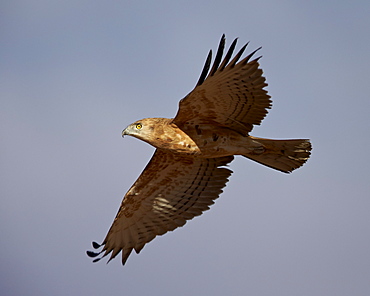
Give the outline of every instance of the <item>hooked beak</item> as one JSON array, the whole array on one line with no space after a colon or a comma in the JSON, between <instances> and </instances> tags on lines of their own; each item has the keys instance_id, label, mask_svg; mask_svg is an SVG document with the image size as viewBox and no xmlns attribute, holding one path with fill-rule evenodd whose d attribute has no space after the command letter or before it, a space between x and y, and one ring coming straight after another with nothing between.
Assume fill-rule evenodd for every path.
<instances>
[{"instance_id":1,"label":"hooked beak","mask_svg":"<svg viewBox=\"0 0 370 296\"><path fill-rule=\"evenodd\" d=\"M128 135L127 128L123 130L122 133L122 137L125 137L123 136Z\"/></svg>"}]
</instances>

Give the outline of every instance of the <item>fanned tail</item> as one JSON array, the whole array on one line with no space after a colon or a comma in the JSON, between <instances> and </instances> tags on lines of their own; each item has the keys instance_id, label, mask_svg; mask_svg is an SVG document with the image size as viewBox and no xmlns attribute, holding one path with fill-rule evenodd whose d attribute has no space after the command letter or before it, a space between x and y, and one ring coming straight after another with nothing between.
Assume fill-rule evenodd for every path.
<instances>
[{"instance_id":1,"label":"fanned tail","mask_svg":"<svg viewBox=\"0 0 370 296\"><path fill-rule=\"evenodd\" d=\"M285 173L289 173L303 165L307 161L310 156L310 152L312 148L310 141L307 139L301 139L279 140L268 139L258 138L253 137L253 140L257 141L263 145L265 151L260 154L254 154L242 155L259 163L267 166L274 169L281 171Z\"/></svg>"}]
</instances>

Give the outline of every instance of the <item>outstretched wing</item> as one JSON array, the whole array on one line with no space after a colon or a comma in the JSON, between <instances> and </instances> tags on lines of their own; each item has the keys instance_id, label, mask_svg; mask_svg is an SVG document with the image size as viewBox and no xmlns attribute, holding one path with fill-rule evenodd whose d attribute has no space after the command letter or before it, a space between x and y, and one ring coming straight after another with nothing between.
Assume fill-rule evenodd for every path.
<instances>
[{"instance_id":1,"label":"outstretched wing","mask_svg":"<svg viewBox=\"0 0 370 296\"><path fill-rule=\"evenodd\" d=\"M186 128L187 123L192 126L199 124L208 123L228 127L235 130L244 135L248 134L252 129L254 125L259 125L268 112L267 109L271 108L271 102L270 97L263 88L267 85L262 71L259 67L258 58L251 61L250 60L253 55L258 49L240 61L239 60L248 44L244 45L230 62L237 40L235 39L222 62L221 61L225 44L225 36L223 35L211 70L208 72L211 61L212 51L209 54L199 80L193 91L180 101L178 113L174 119L174 123L182 129Z\"/></svg>"},{"instance_id":2,"label":"outstretched wing","mask_svg":"<svg viewBox=\"0 0 370 296\"><path fill-rule=\"evenodd\" d=\"M201 158L194 158L170 153L157 149L147 166L134 184L126 194L116 217L106 237L101 245L93 243L94 249L103 246L102 251L97 253L89 251L87 252L90 257L95 257L104 252L102 257L94 260L95 262L111 253L110 260L114 258L122 251L122 263L124 265L133 248L138 254L145 245L156 237L183 225L189 220L196 216L200 215L212 205L221 192L232 172L231 170L221 167L226 165L233 160L233 156L209 159Z\"/></svg>"}]
</instances>

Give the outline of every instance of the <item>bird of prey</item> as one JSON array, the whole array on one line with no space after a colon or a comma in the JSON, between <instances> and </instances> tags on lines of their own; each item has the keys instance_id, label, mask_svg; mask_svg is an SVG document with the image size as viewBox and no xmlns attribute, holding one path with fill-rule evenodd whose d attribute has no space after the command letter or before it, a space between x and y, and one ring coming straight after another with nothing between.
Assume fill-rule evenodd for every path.
<instances>
[{"instance_id":1,"label":"bird of prey","mask_svg":"<svg viewBox=\"0 0 370 296\"><path fill-rule=\"evenodd\" d=\"M223 34L211 69L212 51L210 51L196 86L187 96L180 101L177 114L173 119L161 118L148 118L136 121L123 130L122 136L133 136L148 143L156 148L153 156L137 180L125 195L115 219L104 240L101 244L93 242L93 247L97 249L102 248L100 252L86 251L90 257L97 257L94 263L111 253L108 263L121 252L123 266L133 249L139 253L146 244L158 236L182 226L189 220L209 209L221 193L232 171L225 167L234 159L234 155L240 155L281 172L288 173L303 165L310 156L311 145L308 139L277 140L253 137L249 135L254 125L259 125L273 105L264 87L267 86L258 62L260 57L250 60L258 49L241 59L247 44L242 47L236 55L232 57L238 39L235 39L224 57L225 38Z\"/></svg>"}]
</instances>

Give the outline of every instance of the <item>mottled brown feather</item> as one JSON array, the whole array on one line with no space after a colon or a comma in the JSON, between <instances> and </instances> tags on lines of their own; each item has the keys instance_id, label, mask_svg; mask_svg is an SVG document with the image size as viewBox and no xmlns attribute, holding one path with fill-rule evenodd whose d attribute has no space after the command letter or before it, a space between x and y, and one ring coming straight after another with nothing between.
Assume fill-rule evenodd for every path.
<instances>
[{"instance_id":1,"label":"mottled brown feather","mask_svg":"<svg viewBox=\"0 0 370 296\"><path fill-rule=\"evenodd\" d=\"M233 156L218 158L195 158L167 152L157 149L152 158L140 176L125 196L115 219L102 245L104 253L103 257L111 253L110 261L122 251L122 263L124 264L133 248L138 254L147 242L160 235L184 225L187 221L201 214L212 205L221 192L232 171L223 167L233 160Z\"/></svg>"},{"instance_id":2,"label":"mottled brown feather","mask_svg":"<svg viewBox=\"0 0 370 296\"><path fill-rule=\"evenodd\" d=\"M173 121L180 128L184 128L185 124L193 125L209 123L230 128L246 136L252 129L254 125L259 125L266 115L271 107L271 102L270 97L264 89L267 85L262 71L259 67L258 59L249 61L252 56L255 52L238 62L245 48L245 46L239 51L232 61L228 63L237 40L234 40L220 67L216 70L212 66L212 71L205 81L196 87L183 99L179 102L179 110ZM218 51L217 58L224 49L221 45ZM220 61L216 60L214 65L218 65ZM225 44L222 38L220 45Z\"/></svg>"}]
</instances>

